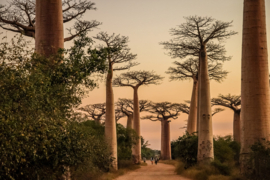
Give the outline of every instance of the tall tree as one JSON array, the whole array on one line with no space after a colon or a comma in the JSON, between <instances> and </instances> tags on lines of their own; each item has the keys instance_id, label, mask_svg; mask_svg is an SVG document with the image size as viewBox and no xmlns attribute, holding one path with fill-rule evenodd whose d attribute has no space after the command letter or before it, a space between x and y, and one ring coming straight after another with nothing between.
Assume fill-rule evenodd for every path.
<instances>
[{"instance_id":1,"label":"tall tree","mask_svg":"<svg viewBox=\"0 0 270 180\"><path fill-rule=\"evenodd\" d=\"M224 56L225 52L224 46L221 45L221 43L231 36L236 34L236 32L227 30L232 26L232 22L224 22L216 20L210 17L205 17L191 16L189 17L185 17L186 23L181 24L176 28L171 29L171 35L175 37L174 39L169 42L163 42L164 48L170 51L169 55L182 59L190 56L194 56L199 57L199 83L198 90L199 94L198 105L198 140L198 151L197 156L198 162L203 162L208 163L214 159L213 143L212 122L211 106L210 89L209 74L208 69L208 60L219 60L223 61L229 59ZM218 52L217 51L224 52L218 54L212 52Z\"/></svg>"},{"instance_id":2,"label":"tall tree","mask_svg":"<svg viewBox=\"0 0 270 180\"><path fill-rule=\"evenodd\" d=\"M0 27L5 30L22 34L26 36L35 38L36 34L38 19L38 14L40 11L35 9L39 1L33 0L10 0L7 5L0 5ZM74 22L72 27L68 28L67 29L69 36L63 39L66 41L70 41L83 32L91 31L93 27L94 28L101 24L100 22L94 20L92 21L81 20L83 16L87 11L91 10L95 10L95 4L88 0L62 0L62 1L62 5L58 4L54 4L55 6L59 6L57 11L53 12L57 14L51 14L50 7L44 6L38 6L42 8L44 13L51 16L50 20L52 24L48 24L43 27L47 28L51 28L51 29L46 29L43 31L50 30L48 33L54 33L52 31L57 31L57 29L52 29L53 27L49 25L56 25L53 21L58 22L58 17L60 13L63 14L62 23L67 23ZM61 1L52 1L55 2L61 2ZM62 7L60 11L60 6Z\"/></svg>"},{"instance_id":3,"label":"tall tree","mask_svg":"<svg viewBox=\"0 0 270 180\"><path fill-rule=\"evenodd\" d=\"M118 109L126 116L127 116L127 123L126 128L133 129L133 110L134 110L133 106L134 104L132 99L130 99L120 98L116 104ZM147 111L149 107L150 103L150 101L144 100L139 100L139 110L140 112L145 111Z\"/></svg>"},{"instance_id":4,"label":"tall tree","mask_svg":"<svg viewBox=\"0 0 270 180\"><path fill-rule=\"evenodd\" d=\"M269 96L268 59L267 46L266 25L265 4L265 0L244 0L243 32L242 51L242 70L241 93L241 122L243 126L242 129L243 138L241 140L241 158L240 160L242 173L246 173L249 169L246 165L246 160L249 156L251 150L250 146L259 141L263 143L267 140L269 140L270 128L269 122L270 116L269 112L270 108Z\"/></svg>"},{"instance_id":5,"label":"tall tree","mask_svg":"<svg viewBox=\"0 0 270 180\"><path fill-rule=\"evenodd\" d=\"M171 158L171 151L170 132L170 124L171 120L177 119L180 114L180 111L181 105L179 104L167 102L163 102L159 103L152 103L150 110L147 111L149 112L156 115L149 115L142 118L143 119L148 119L152 121L161 121L161 159L166 160L170 160Z\"/></svg>"},{"instance_id":6,"label":"tall tree","mask_svg":"<svg viewBox=\"0 0 270 180\"><path fill-rule=\"evenodd\" d=\"M117 159L117 147L116 126L115 118L114 97L113 90L112 86L113 72L119 70L125 70L138 64L132 62L136 57L136 55L131 53L127 45L128 41L128 37L113 34L111 35L105 32L101 32L94 38L104 43L98 47L107 49L107 55L108 71L106 81L106 111L105 118L106 116L105 130L105 134L106 138L112 149L112 155L115 159L114 163L114 169L118 170ZM119 67L112 67L116 64L120 64L125 63L126 65Z\"/></svg>"},{"instance_id":7,"label":"tall tree","mask_svg":"<svg viewBox=\"0 0 270 180\"><path fill-rule=\"evenodd\" d=\"M155 85L159 84L163 77L154 73L155 72L143 71L131 71L129 72L123 73L119 76L116 77L113 82L113 85L117 87L124 86L133 88L134 92L133 101L133 121L134 119L133 127L139 137L141 136L140 129L140 112L139 103L138 90L140 86L145 85L155 84ZM135 164L136 163L140 163L141 159L141 139L139 138L136 143L136 144L133 148L132 154L134 159Z\"/></svg>"},{"instance_id":8,"label":"tall tree","mask_svg":"<svg viewBox=\"0 0 270 180\"><path fill-rule=\"evenodd\" d=\"M241 133L240 117L241 107L238 106L241 106L241 96L232 95L228 94L229 95L219 95L218 98L212 98L211 103L212 101L212 105L217 105L221 106L226 107L234 111L233 126L233 136L235 141L240 142L240 131Z\"/></svg>"},{"instance_id":9,"label":"tall tree","mask_svg":"<svg viewBox=\"0 0 270 180\"><path fill-rule=\"evenodd\" d=\"M185 80L192 79L193 81L193 87L190 104L190 110L188 118L187 128L187 132L192 133L197 131L197 112L198 90L198 77L199 65L199 61L200 60L191 58L183 62L179 62L175 61L174 64L177 67L170 67L166 73L170 74L170 80ZM228 72L222 70L222 64L218 62L217 63L216 61L208 63L209 78L214 80L218 82L222 81L227 75Z\"/></svg>"}]
</instances>

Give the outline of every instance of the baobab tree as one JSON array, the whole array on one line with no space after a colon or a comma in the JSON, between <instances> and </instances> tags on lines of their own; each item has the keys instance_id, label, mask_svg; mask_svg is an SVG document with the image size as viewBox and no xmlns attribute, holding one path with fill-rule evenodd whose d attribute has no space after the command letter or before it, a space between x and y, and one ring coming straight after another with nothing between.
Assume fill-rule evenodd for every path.
<instances>
[{"instance_id":1,"label":"baobab tree","mask_svg":"<svg viewBox=\"0 0 270 180\"><path fill-rule=\"evenodd\" d=\"M171 158L171 151L170 132L170 124L171 120L173 120L177 119L180 114L181 110L180 111L181 105L179 104L167 102L162 102L160 103L152 103L151 108L147 111L149 112L156 115L149 115L142 118L143 119L147 119L153 121L161 121L161 159L166 160L170 160Z\"/></svg>"},{"instance_id":2,"label":"baobab tree","mask_svg":"<svg viewBox=\"0 0 270 180\"><path fill-rule=\"evenodd\" d=\"M136 57L136 55L131 53L127 45L128 41L128 37L113 34L111 35L105 32L100 32L97 36L93 37L97 40L102 42L103 44L100 45L99 48L103 48L107 50L107 57L108 71L106 81L106 112L105 117L106 121L105 126L105 136L108 142L112 149L112 155L115 159L114 160L113 166L116 171L118 166L117 163L117 148L116 125L115 118L114 97L112 85L113 73L115 71L128 69L138 64L132 62ZM124 63L125 65L118 67L114 67L115 64L121 64Z\"/></svg>"},{"instance_id":3,"label":"baobab tree","mask_svg":"<svg viewBox=\"0 0 270 180\"><path fill-rule=\"evenodd\" d=\"M240 143L240 130L241 132L240 125L240 117L241 107L240 109L241 103L241 96L232 95L228 94L229 95L220 95L216 98L212 98L211 102L214 107L216 105L226 107L234 111L233 126L233 136L234 140Z\"/></svg>"},{"instance_id":4,"label":"baobab tree","mask_svg":"<svg viewBox=\"0 0 270 180\"><path fill-rule=\"evenodd\" d=\"M241 154L240 158L241 168L241 172L245 174L251 169L245 165L246 163L251 151L250 147L257 142L263 143L269 139L270 130L269 123L270 116L269 112L270 108L269 95L268 60L266 28L265 0L244 0L243 32L242 51L242 70L241 93L241 121L242 125Z\"/></svg>"},{"instance_id":5,"label":"baobab tree","mask_svg":"<svg viewBox=\"0 0 270 180\"><path fill-rule=\"evenodd\" d=\"M94 104L83 106L85 107L80 107L78 110L82 111L87 113L87 117L89 117L93 120L98 124L100 125L102 120L105 120L106 107L105 103L97 103L99 104Z\"/></svg>"},{"instance_id":6,"label":"baobab tree","mask_svg":"<svg viewBox=\"0 0 270 180\"><path fill-rule=\"evenodd\" d=\"M120 98L116 104L118 110L119 109L126 117L127 115L127 123L126 128L133 129L133 106L134 104L132 99L130 99ZM139 110L140 112L145 111L147 111L149 107L150 103L150 101L144 100L139 100Z\"/></svg>"},{"instance_id":7,"label":"baobab tree","mask_svg":"<svg viewBox=\"0 0 270 180\"><path fill-rule=\"evenodd\" d=\"M193 86L190 104L190 111L188 114L187 131L188 133L192 133L197 131L197 113L198 91L198 77L199 65L199 61L200 60L191 58L183 62L179 62L175 61L174 64L177 67L170 67L166 73L171 75L170 76L170 80L188 80L192 79L193 81ZM209 78L210 80L214 80L218 82L221 82L227 76L228 72L222 70L222 64L216 61L215 61L208 63L208 68Z\"/></svg>"},{"instance_id":8,"label":"baobab tree","mask_svg":"<svg viewBox=\"0 0 270 180\"><path fill-rule=\"evenodd\" d=\"M228 57L225 57L225 48L221 44L225 40L231 36L236 34L236 32L227 30L232 26L232 22L224 22L216 20L210 17L205 17L192 16L188 17L185 17L186 23L181 24L176 28L171 29L171 35L175 37L174 39L168 42L163 42L164 48L170 51L169 55L176 58L197 57L199 60L199 83L198 90L199 94L198 105L198 151L197 156L198 162L208 163L214 159L213 142L212 122L211 105L210 87L208 67L208 60L222 60L220 61L228 60ZM215 53L218 51L222 52L224 53Z\"/></svg>"},{"instance_id":9,"label":"baobab tree","mask_svg":"<svg viewBox=\"0 0 270 180\"><path fill-rule=\"evenodd\" d=\"M69 35L68 37L64 38L64 41L69 41L73 39L81 33L90 31L94 28L100 25L101 23L95 20L92 21L82 20L83 15L88 11L92 10L96 10L95 4L88 0L47 0L41 3L40 0L13 0L4 5L0 5L0 28L9 31L21 34L28 37L37 38L36 32L37 28L41 28L35 23L39 23L40 18L48 17L49 20L41 22L42 23L46 22L46 25L41 27L45 28L43 32L48 31L47 38L51 38L49 34L57 33L60 29L55 29L57 28L53 26L59 26L60 24L73 22L73 24L70 28L66 28ZM63 18L59 19L59 14L63 14ZM42 10L36 9L36 3L41 9ZM58 41L58 37L57 39L54 41Z\"/></svg>"},{"instance_id":10,"label":"baobab tree","mask_svg":"<svg viewBox=\"0 0 270 180\"><path fill-rule=\"evenodd\" d=\"M140 112L139 103L138 90L140 86L144 85L148 85L155 84L155 85L159 84L163 77L154 73L155 72L143 71L128 71L130 72L123 73L115 78L113 82L113 85L117 87L123 86L125 87L129 87L133 88L134 92L133 101L133 127L135 131L139 137L141 136L140 129ZM141 159L141 139L139 138L133 148L132 153L133 158L135 163L140 163Z\"/></svg>"}]
</instances>

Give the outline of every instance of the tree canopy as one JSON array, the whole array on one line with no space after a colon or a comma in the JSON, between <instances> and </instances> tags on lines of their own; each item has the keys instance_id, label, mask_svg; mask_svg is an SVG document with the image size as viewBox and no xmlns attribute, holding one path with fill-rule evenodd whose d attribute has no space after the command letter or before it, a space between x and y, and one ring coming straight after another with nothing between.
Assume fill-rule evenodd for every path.
<instances>
[{"instance_id":1,"label":"tree canopy","mask_svg":"<svg viewBox=\"0 0 270 180\"><path fill-rule=\"evenodd\" d=\"M147 111L153 114L155 115L148 115L142 118L143 119L147 119L153 121L160 121L164 120L168 121L169 120L173 120L177 119L180 114L181 110L181 105L176 103L164 102L160 102L162 103L152 103L150 109Z\"/></svg>"},{"instance_id":2,"label":"tree canopy","mask_svg":"<svg viewBox=\"0 0 270 180\"><path fill-rule=\"evenodd\" d=\"M119 76L116 77L113 82L113 85L117 87L122 86L128 86L133 88L138 87L142 85L159 84L162 79L164 78L159 75L157 75L153 72L145 71L128 71L130 72L123 73Z\"/></svg>"},{"instance_id":3,"label":"tree canopy","mask_svg":"<svg viewBox=\"0 0 270 180\"><path fill-rule=\"evenodd\" d=\"M127 44L129 40L128 37L114 34L110 35L106 32L100 32L93 38L101 42L102 43L98 45L99 50L100 49L106 48L108 53L107 60L108 66L112 66L116 64L120 64L124 63L125 65L119 67L115 67L114 66L113 71L123 70L126 70L134 66L138 65L138 63L132 61L135 60L135 59L137 55L130 52L130 49Z\"/></svg>"},{"instance_id":4,"label":"tree canopy","mask_svg":"<svg viewBox=\"0 0 270 180\"><path fill-rule=\"evenodd\" d=\"M233 110L234 111L240 110L242 108L238 106L241 106L241 96L237 95L230 95L232 94L225 95L221 95L221 94L216 98L212 98L212 100L211 101L213 106L215 105L219 105L225 107L226 107Z\"/></svg>"},{"instance_id":5,"label":"tree canopy","mask_svg":"<svg viewBox=\"0 0 270 180\"><path fill-rule=\"evenodd\" d=\"M126 116L134 114L133 113L133 101L132 99L120 98L119 99L116 104L117 105L117 109L122 111ZM145 111L147 111L150 106L151 102L147 100L139 100L139 110L140 112Z\"/></svg>"},{"instance_id":6,"label":"tree canopy","mask_svg":"<svg viewBox=\"0 0 270 180\"><path fill-rule=\"evenodd\" d=\"M197 59L190 58L190 59L183 61L185 62L180 62L176 61L172 64L176 65L176 67L170 67L166 73L169 74L170 74L170 80L184 80L191 79L198 80L199 64L199 60ZM208 68L209 78L218 82L220 82L224 79L225 79L228 73L227 71L222 70L222 64L219 62L210 62L212 63L208 63Z\"/></svg>"},{"instance_id":7,"label":"tree canopy","mask_svg":"<svg viewBox=\"0 0 270 180\"><path fill-rule=\"evenodd\" d=\"M224 45L221 44L228 38L233 35L238 34L234 31L229 31L228 28L232 26L232 22L224 22L216 20L211 17L190 16L185 18L186 22L180 25L175 28L170 28L170 33L174 38L169 41L159 43L164 46L164 49L168 50L168 55L174 58L178 58L183 59L187 57L199 57L200 55L201 45L204 44L206 45L206 50L209 61L224 61L232 59L225 56L226 51Z\"/></svg>"}]
</instances>

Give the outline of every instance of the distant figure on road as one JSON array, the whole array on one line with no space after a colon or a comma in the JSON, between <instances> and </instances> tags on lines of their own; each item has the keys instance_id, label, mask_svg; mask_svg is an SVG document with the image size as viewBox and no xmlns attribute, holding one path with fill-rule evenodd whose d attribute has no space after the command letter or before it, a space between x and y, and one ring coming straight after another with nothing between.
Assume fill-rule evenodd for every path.
<instances>
[{"instance_id":1,"label":"distant figure on road","mask_svg":"<svg viewBox=\"0 0 270 180\"><path fill-rule=\"evenodd\" d=\"M156 166L158 162L158 158L156 156L155 161Z\"/></svg>"},{"instance_id":2,"label":"distant figure on road","mask_svg":"<svg viewBox=\"0 0 270 180\"><path fill-rule=\"evenodd\" d=\"M153 159L154 161L153 157L151 157L151 162L153 166Z\"/></svg>"},{"instance_id":3,"label":"distant figure on road","mask_svg":"<svg viewBox=\"0 0 270 180\"><path fill-rule=\"evenodd\" d=\"M145 164L146 162L146 158L144 156L143 160Z\"/></svg>"}]
</instances>

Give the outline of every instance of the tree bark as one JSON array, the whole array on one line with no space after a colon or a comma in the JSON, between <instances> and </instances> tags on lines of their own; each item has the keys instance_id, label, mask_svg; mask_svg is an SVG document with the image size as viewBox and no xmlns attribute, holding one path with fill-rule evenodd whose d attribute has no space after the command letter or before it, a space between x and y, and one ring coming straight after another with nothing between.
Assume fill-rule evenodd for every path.
<instances>
[{"instance_id":1,"label":"tree bark","mask_svg":"<svg viewBox=\"0 0 270 180\"><path fill-rule=\"evenodd\" d=\"M161 120L161 157L160 157L163 161L165 158L165 153L166 155L165 150L166 152L165 145L165 128L164 130L165 126L165 121L163 120Z\"/></svg>"},{"instance_id":2,"label":"tree bark","mask_svg":"<svg viewBox=\"0 0 270 180\"><path fill-rule=\"evenodd\" d=\"M269 92L268 61L267 46L266 27L265 4L265 0L244 0L243 30L242 53L242 71L241 94L241 115L242 131L240 165L241 163L241 173L245 174L250 169L246 165L246 161L249 157L250 150L250 146L259 141L263 143L267 140L269 140L269 120L270 116L269 111Z\"/></svg>"},{"instance_id":3,"label":"tree bark","mask_svg":"<svg viewBox=\"0 0 270 180\"><path fill-rule=\"evenodd\" d=\"M171 151L170 136L170 122L166 120L164 123L165 140L165 154L164 159L167 160L171 160Z\"/></svg>"},{"instance_id":4,"label":"tree bark","mask_svg":"<svg viewBox=\"0 0 270 180\"><path fill-rule=\"evenodd\" d=\"M188 118L187 128L187 132L191 134L192 133L193 133L197 131L197 111L198 95L198 82L199 81L195 80L193 82L193 88L192 93L190 106L190 110Z\"/></svg>"},{"instance_id":5,"label":"tree bark","mask_svg":"<svg viewBox=\"0 0 270 180\"><path fill-rule=\"evenodd\" d=\"M132 129L133 129L133 114L131 114L127 116L127 128Z\"/></svg>"},{"instance_id":6,"label":"tree bark","mask_svg":"<svg viewBox=\"0 0 270 180\"><path fill-rule=\"evenodd\" d=\"M171 152L170 131L170 122L166 120L161 120L161 159L164 160L171 160Z\"/></svg>"},{"instance_id":7,"label":"tree bark","mask_svg":"<svg viewBox=\"0 0 270 180\"><path fill-rule=\"evenodd\" d=\"M139 137L136 143L136 145L134 145L132 150L132 154L134 161L136 164L140 164L141 160L141 141L140 124L140 117L139 104L138 91L138 87L134 87L134 96L133 103L134 101L133 110L133 125L134 129L138 136Z\"/></svg>"},{"instance_id":8,"label":"tree bark","mask_svg":"<svg viewBox=\"0 0 270 180\"><path fill-rule=\"evenodd\" d=\"M205 44L203 44L201 49L200 56L200 74L199 78L200 82L199 92L200 90L199 105L199 127L198 131L199 135L198 140L198 151L197 156L198 162L207 163L211 162L214 158L213 140L212 125L212 119L211 104L210 89L210 85L208 71L208 67L207 54Z\"/></svg>"},{"instance_id":9,"label":"tree bark","mask_svg":"<svg viewBox=\"0 0 270 180\"><path fill-rule=\"evenodd\" d=\"M62 5L62 1L60 0L37 0L36 3L36 25L35 44L36 52L47 57L52 56L50 55L56 54L59 49L60 48L64 48L64 37L63 20Z\"/></svg>"},{"instance_id":10,"label":"tree bark","mask_svg":"<svg viewBox=\"0 0 270 180\"><path fill-rule=\"evenodd\" d=\"M105 136L107 141L111 148L112 156L114 159L113 163L113 167L116 171L118 169L117 152L117 144L116 127L115 114L114 101L114 97L112 85L113 69L110 61L109 65L109 69L106 82L106 111L105 118L106 116L105 125Z\"/></svg>"},{"instance_id":11,"label":"tree bark","mask_svg":"<svg viewBox=\"0 0 270 180\"><path fill-rule=\"evenodd\" d=\"M200 106L199 108L200 96L200 90L199 89L201 89L200 76L199 78L200 74L200 70L201 64L200 66L201 62L200 57L199 55L199 60L198 75L197 74L198 81L198 93L197 108L197 136L199 136L199 124L200 126L199 119L199 112Z\"/></svg>"},{"instance_id":12,"label":"tree bark","mask_svg":"<svg viewBox=\"0 0 270 180\"><path fill-rule=\"evenodd\" d=\"M235 110L234 113L233 128L233 135L234 141L241 143L240 142L240 136L241 130L240 126L241 128L240 121L240 114L241 110Z\"/></svg>"}]
</instances>

